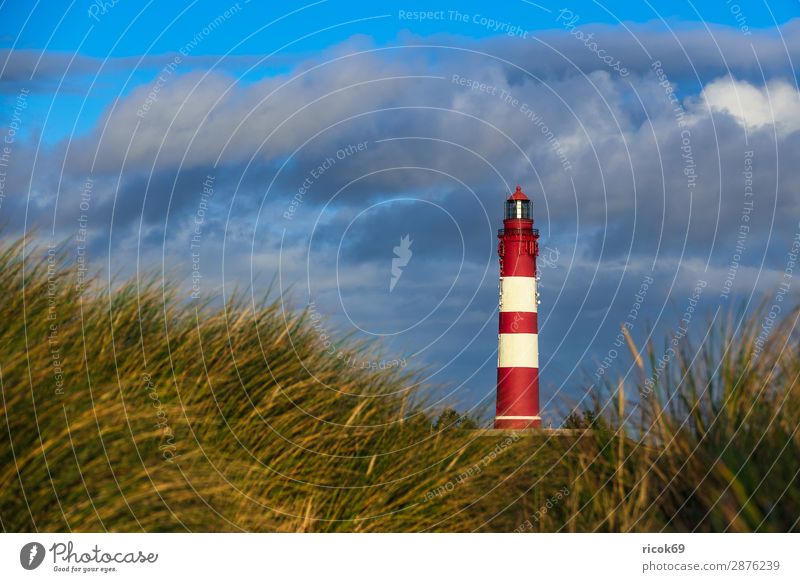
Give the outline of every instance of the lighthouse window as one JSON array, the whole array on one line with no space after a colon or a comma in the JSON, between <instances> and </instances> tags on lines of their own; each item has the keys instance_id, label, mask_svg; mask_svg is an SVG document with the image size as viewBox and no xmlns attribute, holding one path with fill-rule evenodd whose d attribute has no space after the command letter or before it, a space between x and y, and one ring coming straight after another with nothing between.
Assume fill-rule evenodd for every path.
<instances>
[{"instance_id":1,"label":"lighthouse window","mask_svg":"<svg viewBox=\"0 0 800 582\"><path fill-rule=\"evenodd\" d=\"M530 200L510 200L506 202L506 209L505 218L508 219L513 218L530 219Z\"/></svg>"}]
</instances>

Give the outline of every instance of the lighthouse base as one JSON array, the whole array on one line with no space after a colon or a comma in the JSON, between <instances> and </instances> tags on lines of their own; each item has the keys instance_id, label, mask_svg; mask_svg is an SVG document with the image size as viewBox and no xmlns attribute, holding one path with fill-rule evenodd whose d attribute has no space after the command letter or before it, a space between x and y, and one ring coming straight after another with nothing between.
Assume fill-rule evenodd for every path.
<instances>
[{"instance_id":1,"label":"lighthouse base","mask_svg":"<svg viewBox=\"0 0 800 582\"><path fill-rule=\"evenodd\" d=\"M495 416L494 428L496 429L517 430L536 429L541 427L541 418L538 416L523 417L519 416Z\"/></svg>"},{"instance_id":2,"label":"lighthouse base","mask_svg":"<svg viewBox=\"0 0 800 582\"><path fill-rule=\"evenodd\" d=\"M497 367L497 398L494 428L499 429L524 429L539 428L541 424L539 401L539 388L538 369L529 367Z\"/></svg>"}]
</instances>

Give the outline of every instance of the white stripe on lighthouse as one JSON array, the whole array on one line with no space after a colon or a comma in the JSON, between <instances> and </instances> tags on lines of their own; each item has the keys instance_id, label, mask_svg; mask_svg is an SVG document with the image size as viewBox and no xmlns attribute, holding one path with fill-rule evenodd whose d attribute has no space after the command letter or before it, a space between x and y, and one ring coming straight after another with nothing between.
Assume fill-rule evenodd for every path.
<instances>
[{"instance_id":1,"label":"white stripe on lighthouse","mask_svg":"<svg viewBox=\"0 0 800 582\"><path fill-rule=\"evenodd\" d=\"M521 277L509 276L501 278L501 289L500 312L537 312L536 291L536 277Z\"/></svg>"},{"instance_id":2,"label":"white stripe on lighthouse","mask_svg":"<svg viewBox=\"0 0 800 582\"><path fill-rule=\"evenodd\" d=\"M538 338L537 334L522 333L513 333L511 334L499 334L498 361L498 367L503 368L515 367L530 368L538 368Z\"/></svg>"}]
</instances>

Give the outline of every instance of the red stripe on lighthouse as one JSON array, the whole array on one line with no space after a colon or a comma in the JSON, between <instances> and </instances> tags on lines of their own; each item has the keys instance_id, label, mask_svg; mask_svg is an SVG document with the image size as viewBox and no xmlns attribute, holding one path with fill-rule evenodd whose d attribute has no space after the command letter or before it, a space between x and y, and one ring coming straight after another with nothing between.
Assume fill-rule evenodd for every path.
<instances>
[{"instance_id":1,"label":"red stripe on lighthouse","mask_svg":"<svg viewBox=\"0 0 800 582\"><path fill-rule=\"evenodd\" d=\"M503 334L510 333L538 333L537 313L533 312L500 312L499 329L499 333Z\"/></svg>"},{"instance_id":2,"label":"red stripe on lighthouse","mask_svg":"<svg viewBox=\"0 0 800 582\"><path fill-rule=\"evenodd\" d=\"M495 422L495 428L513 429L523 429L540 426L539 414L538 369L531 368L510 367L512 368L497 368L497 385L498 389L497 404L497 412Z\"/></svg>"},{"instance_id":3,"label":"red stripe on lighthouse","mask_svg":"<svg viewBox=\"0 0 800 582\"><path fill-rule=\"evenodd\" d=\"M531 261L527 259L524 255L520 255L511 253L513 254L507 254L503 261L503 268L501 272L501 276L514 276L535 277L535 268Z\"/></svg>"}]
</instances>

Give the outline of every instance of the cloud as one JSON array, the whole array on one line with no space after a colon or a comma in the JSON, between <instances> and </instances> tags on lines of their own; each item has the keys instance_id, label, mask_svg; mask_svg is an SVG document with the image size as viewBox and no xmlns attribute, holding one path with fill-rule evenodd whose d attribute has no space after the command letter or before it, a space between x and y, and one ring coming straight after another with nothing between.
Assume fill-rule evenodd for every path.
<instances>
[{"instance_id":1,"label":"cloud","mask_svg":"<svg viewBox=\"0 0 800 582\"><path fill-rule=\"evenodd\" d=\"M757 87L746 81L739 81L731 77L716 79L705 86L701 96L712 111L729 113L742 125L750 129L759 129L772 126L782 135L787 135L800 129L800 94L795 85L781 79L772 80L761 87Z\"/></svg>"},{"instance_id":2,"label":"cloud","mask_svg":"<svg viewBox=\"0 0 800 582\"><path fill-rule=\"evenodd\" d=\"M101 64L100 60L80 55L72 55L67 53L25 49L12 50L6 49L0 49L0 93L18 93L20 85L34 90L53 91L58 85L58 81L64 78L68 74L74 77L96 72Z\"/></svg>"},{"instance_id":3,"label":"cloud","mask_svg":"<svg viewBox=\"0 0 800 582\"><path fill-rule=\"evenodd\" d=\"M177 61L181 62L181 75L193 70L208 70L216 66L232 71L244 70L253 66L264 58L260 55L185 55L178 53L169 53L128 57L115 57L99 58L77 53L35 49L0 49L0 94L16 93L23 87L40 94L84 92L92 80L102 76L106 83L110 83L112 77L122 73L141 72L148 74L161 71ZM270 59L270 67L287 66L292 58L286 55L273 55Z\"/></svg>"}]
</instances>

